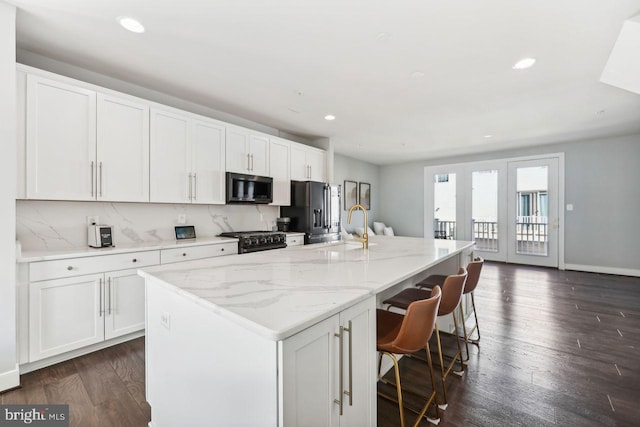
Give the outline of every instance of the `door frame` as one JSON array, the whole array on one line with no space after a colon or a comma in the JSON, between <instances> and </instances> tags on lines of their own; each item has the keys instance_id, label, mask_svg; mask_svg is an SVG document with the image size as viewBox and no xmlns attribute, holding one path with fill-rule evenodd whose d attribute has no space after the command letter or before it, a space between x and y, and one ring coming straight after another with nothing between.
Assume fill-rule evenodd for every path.
<instances>
[{"instance_id":1,"label":"door frame","mask_svg":"<svg viewBox=\"0 0 640 427\"><path fill-rule=\"evenodd\" d=\"M486 168L495 168L499 164L501 170L508 171L508 162L514 162L555 158L558 162L558 240L557 245L558 249L558 270L565 270L565 234L564 230L565 216L565 152L558 152L545 154L504 158L467 162L433 165L424 167L423 177L424 189L424 211L423 215L424 221L424 238L433 238L433 211L434 207L433 194L434 196L433 185L426 185L432 183L432 176L436 173L442 173L453 172L458 174L467 175L464 179L457 179L458 183L456 193L457 197L463 199L457 201L456 215L458 219L463 211L465 216L471 217L471 192L470 185L464 186L461 191L460 183L465 182L471 182L470 171ZM461 222L462 226L457 228L457 238L463 240L471 240L470 220ZM503 200L504 207L499 204L498 209L499 215L506 207L507 200ZM500 187L500 183L509 184L499 176L499 192L503 191Z\"/></svg>"}]
</instances>

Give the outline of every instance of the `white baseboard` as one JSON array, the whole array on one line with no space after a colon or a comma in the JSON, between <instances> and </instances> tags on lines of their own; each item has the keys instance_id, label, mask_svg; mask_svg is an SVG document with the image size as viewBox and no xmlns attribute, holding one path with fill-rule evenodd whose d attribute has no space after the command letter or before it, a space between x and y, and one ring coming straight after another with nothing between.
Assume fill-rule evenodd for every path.
<instances>
[{"instance_id":1,"label":"white baseboard","mask_svg":"<svg viewBox=\"0 0 640 427\"><path fill-rule=\"evenodd\" d=\"M564 269L569 270L580 271L597 273L628 276L640 277L640 270L636 269L619 268L599 266L588 265L570 264L566 264Z\"/></svg>"},{"instance_id":2,"label":"white baseboard","mask_svg":"<svg viewBox=\"0 0 640 427\"><path fill-rule=\"evenodd\" d=\"M19 367L16 363L15 369L2 373L0 373L0 392L8 390L16 387L20 385Z\"/></svg>"}]
</instances>

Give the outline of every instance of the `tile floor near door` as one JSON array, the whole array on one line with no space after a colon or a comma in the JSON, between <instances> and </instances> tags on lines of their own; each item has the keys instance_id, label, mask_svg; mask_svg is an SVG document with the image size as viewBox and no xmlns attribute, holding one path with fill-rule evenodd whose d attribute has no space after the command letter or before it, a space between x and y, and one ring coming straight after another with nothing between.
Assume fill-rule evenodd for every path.
<instances>
[{"instance_id":1,"label":"tile floor near door","mask_svg":"<svg viewBox=\"0 0 640 427\"><path fill-rule=\"evenodd\" d=\"M464 377L451 376L448 382L449 408L441 413L441 426L636 426L640 416L640 279L492 263L486 262L476 294L482 337L479 347L471 346L471 355ZM142 338L21 376L22 388L1 394L1 403L70 403L71 426L91 426L144 427L150 418L150 410L144 399L144 342ZM405 358L401 362L403 384L415 388L423 385L424 366L421 362ZM399 415L395 404L378 398L378 426L399 426ZM407 412L408 421L413 420L413 414Z\"/></svg>"}]
</instances>

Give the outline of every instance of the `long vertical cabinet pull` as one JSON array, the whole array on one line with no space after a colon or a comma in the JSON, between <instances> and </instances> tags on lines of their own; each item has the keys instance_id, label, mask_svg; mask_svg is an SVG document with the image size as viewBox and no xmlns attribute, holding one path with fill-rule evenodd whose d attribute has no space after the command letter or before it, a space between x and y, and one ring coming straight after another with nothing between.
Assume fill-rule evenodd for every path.
<instances>
[{"instance_id":1,"label":"long vertical cabinet pull","mask_svg":"<svg viewBox=\"0 0 640 427\"><path fill-rule=\"evenodd\" d=\"M246 154L247 158L247 171L250 171L251 170L250 163L250 154Z\"/></svg>"},{"instance_id":2,"label":"long vertical cabinet pull","mask_svg":"<svg viewBox=\"0 0 640 427\"><path fill-rule=\"evenodd\" d=\"M353 390L353 362L352 339L353 332L352 325L352 321L350 320L348 324L348 328L344 328L344 332L345 331L349 333L348 349L348 367L349 371L348 378L348 391L345 391L345 394L349 396L349 406L353 406L352 390Z\"/></svg>"},{"instance_id":3,"label":"long vertical cabinet pull","mask_svg":"<svg viewBox=\"0 0 640 427\"><path fill-rule=\"evenodd\" d=\"M343 414L343 400L342 396L343 392L343 385L344 381L343 374L343 360L344 356L343 347L343 343L344 327L340 325L340 333L334 334L339 340L339 393L340 399L334 399L334 403L339 404L339 415L342 416Z\"/></svg>"},{"instance_id":4,"label":"long vertical cabinet pull","mask_svg":"<svg viewBox=\"0 0 640 427\"><path fill-rule=\"evenodd\" d=\"M255 155L251 154L250 155L251 170L253 173L254 165L254 156Z\"/></svg>"},{"instance_id":5,"label":"long vertical cabinet pull","mask_svg":"<svg viewBox=\"0 0 640 427\"><path fill-rule=\"evenodd\" d=\"M112 289L112 279L110 276L108 279L107 293L108 291L108 314L111 315L112 311L112 293L111 295ZM350 356L350 360L351 362L351 358ZM350 345L351 347L351 342Z\"/></svg>"},{"instance_id":6,"label":"long vertical cabinet pull","mask_svg":"<svg viewBox=\"0 0 640 427\"><path fill-rule=\"evenodd\" d=\"M192 175L190 172L188 175L189 188L188 193L188 197L191 202L192 199L193 192L192 183Z\"/></svg>"},{"instance_id":7,"label":"long vertical cabinet pull","mask_svg":"<svg viewBox=\"0 0 640 427\"><path fill-rule=\"evenodd\" d=\"M99 316L102 317L103 313L103 280L101 277L99 280Z\"/></svg>"},{"instance_id":8,"label":"long vertical cabinet pull","mask_svg":"<svg viewBox=\"0 0 640 427\"><path fill-rule=\"evenodd\" d=\"M192 198L193 200L197 200L197 174L195 173L193 173L193 191Z\"/></svg>"},{"instance_id":9,"label":"long vertical cabinet pull","mask_svg":"<svg viewBox=\"0 0 640 427\"><path fill-rule=\"evenodd\" d=\"M101 162L99 162L99 192L98 196L101 197L103 196L103 163Z\"/></svg>"},{"instance_id":10,"label":"long vertical cabinet pull","mask_svg":"<svg viewBox=\"0 0 640 427\"><path fill-rule=\"evenodd\" d=\"M94 197L94 171L95 165L94 161L91 161L90 170L91 187L90 185L91 192L91 197Z\"/></svg>"}]
</instances>

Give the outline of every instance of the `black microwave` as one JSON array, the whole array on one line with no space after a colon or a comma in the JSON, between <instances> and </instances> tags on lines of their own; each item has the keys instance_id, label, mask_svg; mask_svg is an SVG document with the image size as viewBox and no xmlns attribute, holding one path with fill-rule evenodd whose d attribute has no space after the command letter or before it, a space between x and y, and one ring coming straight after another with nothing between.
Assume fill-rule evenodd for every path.
<instances>
[{"instance_id":1,"label":"black microwave","mask_svg":"<svg viewBox=\"0 0 640 427\"><path fill-rule=\"evenodd\" d=\"M226 203L242 203L267 204L272 202L272 198L273 178L253 175L250 175L226 172Z\"/></svg>"}]
</instances>

